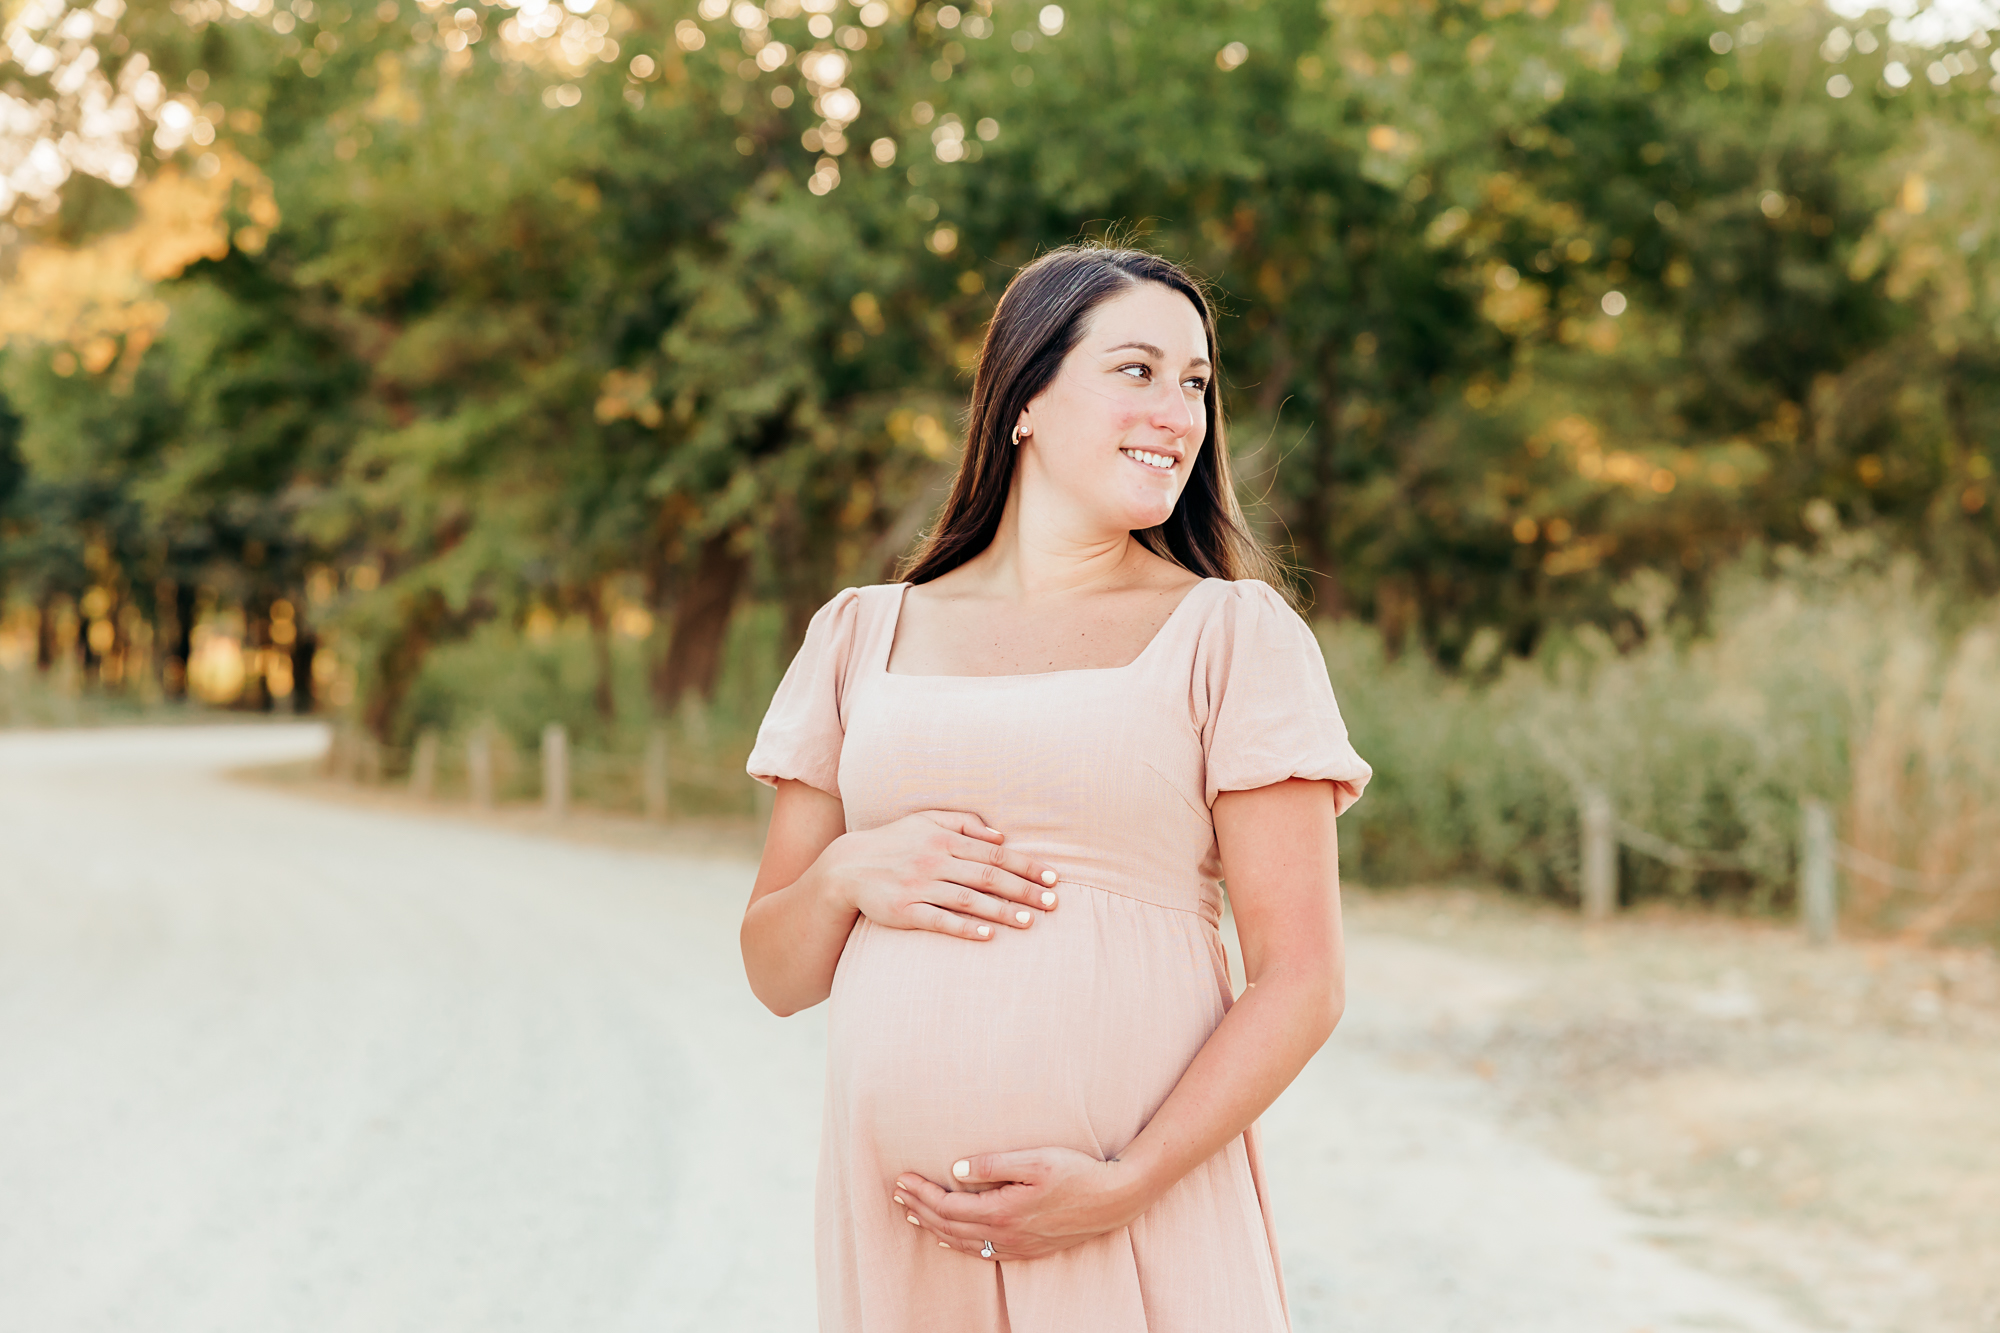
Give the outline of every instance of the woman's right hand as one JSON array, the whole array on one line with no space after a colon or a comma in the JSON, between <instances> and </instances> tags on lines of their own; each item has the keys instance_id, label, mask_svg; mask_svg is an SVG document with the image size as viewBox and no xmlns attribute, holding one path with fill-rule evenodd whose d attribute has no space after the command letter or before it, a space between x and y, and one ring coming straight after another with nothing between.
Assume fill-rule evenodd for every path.
<instances>
[{"instance_id":1,"label":"woman's right hand","mask_svg":"<svg viewBox=\"0 0 2000 1333\"><path fill-rule=\"evenodd\" d=\"M931 809L874 829L842 835L826 848L819 867L829 890L842 902L883 927L928 930L974 940L992 939L996 925L1026 930L1039 913L1055 908L1057 873L1052 867L1004 847L1004 835L970 814Z\"/></svg>"}]
</instances>

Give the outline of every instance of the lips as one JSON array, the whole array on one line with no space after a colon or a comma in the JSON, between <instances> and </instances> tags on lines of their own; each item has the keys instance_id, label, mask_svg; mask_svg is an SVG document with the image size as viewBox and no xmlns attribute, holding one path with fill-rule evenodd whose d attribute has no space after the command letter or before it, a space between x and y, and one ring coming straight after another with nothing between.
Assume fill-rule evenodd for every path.
<instances>
[{"instance_id":1,"label":"lips","mask_svg":"<svg viewBox=\"0 0 2000 1333\"><path fill-rule=\"evenodd\" d=\"M1119 450L1123 455L1157 471L1170 472L1175 468L1177 461L1173 456L1156 452L1128 448Z\"/></svg>"}]
</instances>

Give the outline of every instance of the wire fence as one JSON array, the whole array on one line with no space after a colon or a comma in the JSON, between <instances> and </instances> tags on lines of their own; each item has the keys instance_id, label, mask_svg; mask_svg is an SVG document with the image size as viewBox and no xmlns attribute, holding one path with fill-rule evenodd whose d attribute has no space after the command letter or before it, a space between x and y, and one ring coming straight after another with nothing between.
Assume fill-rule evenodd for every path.
<instances>
[{"instance_id":1,"label":"wire fence","mask_svg":"<svg viewBox=\"0 0 2000 1333\"><path fill-rule=\"evenodd\" d=\"M1617 816L1607 793L1589 776L1581 764L1543 731L1531 734L1546 761L1566 778L1575 794L1580 824L1580 893L1585 917L1600 920L1614 915L1620 904L1617 849L1623 847L1685 871L1700 873L1756 871L1757 867L1744 853L1728 849L1694 848L1675 843ZM1828 942L1836 934L1839 911L1838 868L1895 890L1939 895L1956 891L1956 886L1939 883L1934 877L1887 862L1837 838L1831 811L1824 802L1808 799L1800 804L1796 863L1798 912L1803 929L1814 942Z\"/></svg>"},{"instance_id":2,"label":"wire fence","mask_svg":"<svg viewBox=\"0 0 2000 1333\"><path fill-rule=\"evenodd\" d=\"M436 732L421 733L411 747L384 746L351 725L337 728L325 762L329 773L347 781L378 786L395 778L424 800L459 797L486 809L510 799L538 798L549 815L561 817L579 800L595 808L636 812L657 821L678 813L769 815L770 789L746 776L741 758L687 745L675 750L664 727L652 730L640 754L575 747L562 723L545 726L534 763L528 763L490 727L477 728L452 747ZM1551 738L1537 734L1538 748L1575 791L1579 815L1582 910L1587 918L1608 919L1620 906L1618 851L1621 847L1693 873L1755 871L1752 859L1737 850L1684 847L1618 816L1607 793ZM1838 869L1896 890L1934 894L1952 890L1931 876L1886 862L1835 837L1832 813L1822 801L1802 802L1796 863L1798 909L1806 934L1818 942L1832 939L1838 925Z\"/></svg>"}]
</instances>

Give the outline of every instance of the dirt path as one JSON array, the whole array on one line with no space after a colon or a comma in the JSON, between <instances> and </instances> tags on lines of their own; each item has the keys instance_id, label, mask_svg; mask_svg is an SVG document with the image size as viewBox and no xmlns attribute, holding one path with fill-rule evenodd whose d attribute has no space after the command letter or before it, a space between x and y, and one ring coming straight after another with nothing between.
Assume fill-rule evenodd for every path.
<instances>
[{"instance_id":1,"label":"dirt path","mask_svg":"<svg viewBox=\"0 0 2000 1333\"><path fill-rule=\"evenodd\" d=\"M223 768L301 758L324 744L316 727L266 727L0 735L0 1328L38 1333L473 1330L804 1330L812 1327L809 1224L822 1025L814 1014L781 1023L758 1008L740 977L733 938L749 869L740 859L703 859L539 837L451 819L329 804L222 779ZM1585 1174L1504 1127L1494 1085L1424 1054L1440 1026L1474 1031L1521 995L1521 973L1433 945L1363 930L1355 940L1353 1007L1341 1034L1266 1120L1297 1328L1355 1333L1605 1333L1805 1330L1766 1296L1699 1271L1657 1244Z\"/></svg>"}]
</instances>

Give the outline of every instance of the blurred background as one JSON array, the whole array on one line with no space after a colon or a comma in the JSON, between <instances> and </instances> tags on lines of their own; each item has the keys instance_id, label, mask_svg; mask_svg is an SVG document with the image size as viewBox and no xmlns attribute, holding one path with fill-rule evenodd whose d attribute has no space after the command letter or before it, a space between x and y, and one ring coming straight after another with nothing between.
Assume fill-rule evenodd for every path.
<instances>
[{"instance_id":1,"label":"blurred background","mask_svg":"<svg viewBox=\"0 0 2000 1333\"><path fill-rule=\"evenodd\" d=\"M1188 262L1215 282L1237 460L1256 522L1292 559L1378 781L1347 850L1372 879L1475 872L1536 893L1577 894L1576 785L1604 787L1622 819L1731 865L1631 859L1625 890L1771 907L1790 891L1801 801L1828 802L1855 848L1912 874L1857 881L1857 911L1887 928L1989 940L2000 917L2000 618L2000 478L2000 145L1989 10L1671 3L1001 5L507 5L33 4L8 19L0 557L6 714L16 720L179 702L350 718L394 777L432 729L448 788L469 732L488 725L525 791L545 726L562 722L578 753L640 759L650 727L668 725L692 809L748 807L733 768L808 616L838 587L885 578L940 498L982 324L1015 266L1075 236L1122 236ZM585 794L637 804L638 778L586 764Z\"/></svg>"},{"instance_id":2,"label":"blurred background","mask_svg":"<svg viewBox=\"0 0 2000 1333\"><path fill-rule=\"evenodd\" d=\"M1892 1086L1910 1033L1976 1033L1938 1058L1965 1075L1923 1109L1992 1107L2000 814L2000 14L1982 0L1694 0L770 1L6 0L0 124L0 726L310 714L335 729L317 777L438 802L568 808L753 832L757 798L739 768L764 705L813 611L839 587L887 578L943 495L982 325L1016 267L1079 236L1128 241L1184 261L1215 284L1231 448L1253 522L1289 559L1374 785L1342 827L1348 878L1389 894L1372 910L1420 935L1488 919L1488 944L1588 911L1639 910L1631 947L1690 990L1693 1021L1886 1023L1868 1066ZM2000 1187L1953 1155L1920 1166L1848 1144L1875 1191L1847 1200L1842 1225L1875 1235L1938 1223L1926 1327L2000 1328L2000 1280L1955 1227L2000 1210ZM1678 1038L1583 1058L1570 1017L1532 1028L1540 1078L1680 1067ZM1791 1018L1738 967L1802 916L1812 937L1858 939L1861 953L1798 953ZM1705 1149L1731 1181L1777 1153L1725 1135ZM1775 1047L1696 1046L1724 1064L1756 1065ZM1652 1199L1673 1172L1655 1163L1623 1197ZM1959 1201L1920 1210L1892 1176ZM1839 1195L1823 1162L1802 1195Z\"/></svg>"}]
</instances>

